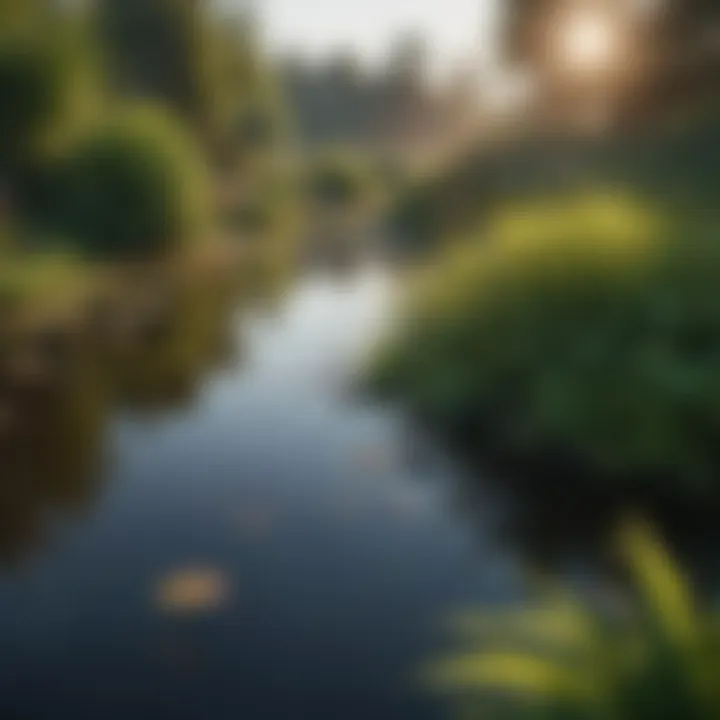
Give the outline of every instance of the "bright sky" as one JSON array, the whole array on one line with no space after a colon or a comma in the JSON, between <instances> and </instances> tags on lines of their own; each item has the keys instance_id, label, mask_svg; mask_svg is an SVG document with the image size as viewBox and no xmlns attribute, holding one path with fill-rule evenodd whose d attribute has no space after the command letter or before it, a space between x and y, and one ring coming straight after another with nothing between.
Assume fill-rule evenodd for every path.
<instances>
[{"instance_id":1,"label":"bright sky","mask_svg":"<svg viewBox=\"0 0 720 720\"><path fill-rule=\"evenodd\" d=\"M427 38L439 67L446 67L454 61L475 55L486 61L495 56L497 9L501 0L255 0L264 23L266 36L272 48L282 51L292 50L313 56L322 56L340 49L350 49L373 61L381 60L392 40L404 31L418 31Z\"/></svg>"}]
</instances>

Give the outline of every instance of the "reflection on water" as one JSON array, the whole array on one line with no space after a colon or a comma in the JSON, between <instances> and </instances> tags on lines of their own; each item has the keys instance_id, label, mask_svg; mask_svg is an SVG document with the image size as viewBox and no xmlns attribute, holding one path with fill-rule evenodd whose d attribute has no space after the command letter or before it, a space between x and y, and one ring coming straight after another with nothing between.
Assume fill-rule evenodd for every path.
<instances>
[{"instance_id":1,"label":"reflection on water","mask_svg":"<svg viewBox=\"0 0 720 720\"><path fill-rule=\"evenodd\" d=\"M106 430L113 409L125 408L138 411L183 409L191 404L204 373L221 365L235 348L230 347L229 319L236 295L230 287L190 287L179 298L162 325L115 346L103 346L96 336L80 337L65 341L74 345L62 348L61 362L52 354L54 347L40 348L46 354L38 358L28 355L26 348L6 348L6 356L17 357L24 352L23 367L39 366L34 378L3 378L0 394L4 422L0 432L0 462L3 470L0 485L0 560L17 561L33 548L40 546L48 527L57 517L91 507L101 490L102 467L108 453Z\"/></svg>"},{"instance_id":2,"label":"reflection on water","mask_svg":"<svg viewBox=\"0 0 720 720\"><path fill-rule=\"evenodd\" d=\"M192 401L205 374L228 363L238 348L233 345L229 329L229 318L233 308L232 295L221 289L204 287L180 296L171 316L158 331L146 338L145 342L131 346L115 363L115 381L120 400L124 406L143 411L166 410L185 407Z\"/></svg>"},{"instance_id":3,"label":"reflection on water","mask_svg":"<svg viewBox=\"0 0 720 720\"><path fill-rule=\"evenodd\" d=\"M83 362L64 376L62 383L23 392L20 398L5 399L7 423L0 441L0 459L2 471L0 486L0 561L15 561L21 559L25 552L41 543L48 523L56 513L76 512L89 505L98 493L98 469L101 459L105 425L110 407L108 387L104 377L91 365Z\"/></svg>"}]
</instances>

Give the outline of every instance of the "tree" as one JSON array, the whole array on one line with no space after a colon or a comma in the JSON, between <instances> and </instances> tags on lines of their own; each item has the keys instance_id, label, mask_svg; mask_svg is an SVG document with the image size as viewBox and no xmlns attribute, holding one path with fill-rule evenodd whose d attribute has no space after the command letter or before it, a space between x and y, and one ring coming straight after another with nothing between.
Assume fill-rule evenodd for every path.
<instances>
[{"instance_id":1,"label":"tree","mask_svg":"<svg viewBox=\"0 0 720 720\"><path fill-rule=\"evenodd\" d=\"M108 64L115 89L123 95L156 98L166 102L179 112L202 126L204 118L203 87L203 27L204 21L202 0L100 0L99 15L100 32L108 48Z\"/></svg>"},{"instance_id":2,"label":"tree","mask_svg":"<svg viewBox=\"0 0 720 720\"><path fill-rule=\"evenodd\" d=\"M74 8L43 0L31 0L21 3L10 0L0 0L0 182L7 183L11 192L24 194L24 185L36 182L28 175L36 175L52 154L62 149L97 108L101 93L100 71L95 60L89 25L84 14L75 12Z\"/></svg>"},{"instance_id":3,"label":"tree","mask_svg":"<svg viewBox=\"0 0 720 720\"><path fill-rule=\"evenodd\" d=\"M108 48L108 63L115 88L122 96L151 98L166 104L185 118L199 134L207 151L214 156L227 157L241 116L248 106L257 104L258 97L268 91L267 73L256 40L255 26L247 15L235 12L227 14L205 0L100 0L100 30Z\"/></svg>"}]
</instances>

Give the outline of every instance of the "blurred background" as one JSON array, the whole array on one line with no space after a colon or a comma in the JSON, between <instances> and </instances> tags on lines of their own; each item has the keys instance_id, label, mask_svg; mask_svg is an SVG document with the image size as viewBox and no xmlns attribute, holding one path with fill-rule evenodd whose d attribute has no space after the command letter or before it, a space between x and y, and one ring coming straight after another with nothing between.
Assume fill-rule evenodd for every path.
<instances>
[{"instance_id":1,"label":"blurred background","mask_svg":"<svg viewBox=\"0 0 720 720\"><path fill-rule=\"evenodd\" d=\"M720 3L705 0L0 0L0 714L9 718L331 719L548 718L587 720L713 720L720 717L719 528L720 506Z\"/></svg>"}]
</instances>

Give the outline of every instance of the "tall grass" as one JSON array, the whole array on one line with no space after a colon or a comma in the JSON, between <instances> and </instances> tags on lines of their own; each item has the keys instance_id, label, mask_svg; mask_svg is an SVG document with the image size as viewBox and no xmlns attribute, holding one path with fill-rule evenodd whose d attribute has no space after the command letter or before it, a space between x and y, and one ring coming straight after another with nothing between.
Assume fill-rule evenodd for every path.
<instances>
[{"instance_id":1,"label":"tall grass","mask_svg":"<svg viewBox=\"0 0 720 720\"><path fill-rule=\"evenodd\" d=\"M720 625L716 615L702 609L691 591L690 583L650 527L636 522L626 526L617 537L634 590L627 607L603 607L562 591L549 596L544 603L531 609L487 614L470 614L456 619L455 626L468 648L431 666L429 674L433 685L457 698L472 718L513 718L579 720L711 720L720 717Z\"/></svg>"}]
</instances>

